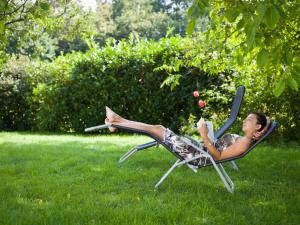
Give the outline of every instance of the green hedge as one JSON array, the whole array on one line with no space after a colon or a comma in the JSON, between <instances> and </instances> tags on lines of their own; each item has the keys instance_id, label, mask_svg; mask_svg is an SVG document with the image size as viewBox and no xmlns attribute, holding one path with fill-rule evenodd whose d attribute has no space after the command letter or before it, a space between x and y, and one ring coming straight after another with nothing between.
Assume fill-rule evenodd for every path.
<instances>
[{"instance_id":1,"label":"green hedge","mask_svg":"<svg viewBox=\"0 0 300 225\"><path fill-rule=\"evenodd\" d=\"M30 80L29 73L26 72L27 68L30 64L30 60L26 57L22 57L18 59L12 57L5 65L0 74L0 130L30 130L34 125L35 114L33 109L31 108L32 104L30 97L32 94L33 86Z\"/></svg>"},{"instance_id":2,"label":"green hedge","mask_svg":"<svg viewBox=\"0 0 300 225\"><path fill-rule=\"evenodd\" d=\"M169 74L165 70L158 67L169 67L175 61L184 54L184 39L177 37L163 39L157 42L143 40L137 43L122 41L118 44L111 42L103 49L94 49L84 54L79 53L59 58L47 66L40 69L40 76L46 75L50 80L44 83L40 83L35 90L36 101L40 102L37 115L37 125L40 130L63 131L71 131L82 132L85 127L103 123L105 116L105 105L109 106L121 115L127 118L142 121L147 123L162 124L176 130L185 123L190 113L199 115L210 108L203 110L197 106L197 99L192 96L193 90L202 90L203 94L207 88L214 89L213 95L217 96L219 92L220 98L215 98L208 104L218 112L228 105L228 99L223 97L229 95L230 91L225 85L227 76L216 76L212 77L196 68L189 68L182 66L178 68L178 73L189 74L180 78L180 85L171 90L168 86L160 87Z\"/></svg>"}]
</instances>

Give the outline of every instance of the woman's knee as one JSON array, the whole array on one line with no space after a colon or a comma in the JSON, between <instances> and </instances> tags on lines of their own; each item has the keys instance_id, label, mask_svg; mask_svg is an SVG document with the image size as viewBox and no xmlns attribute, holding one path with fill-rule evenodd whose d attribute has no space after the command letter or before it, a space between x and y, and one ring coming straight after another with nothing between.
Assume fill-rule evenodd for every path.
<instances>
[{"instance_id":1,"label":"woman's knee","mask_svg":"<svg viewBox=\"0 0 300 225\"><path fill-rule=\"evenodd\" d=\"M164 134L165 130L165 127L161 125L154 125L153 128L153 132L155 135L161 139L163 139Z\"/></svg>"}]
</instances>

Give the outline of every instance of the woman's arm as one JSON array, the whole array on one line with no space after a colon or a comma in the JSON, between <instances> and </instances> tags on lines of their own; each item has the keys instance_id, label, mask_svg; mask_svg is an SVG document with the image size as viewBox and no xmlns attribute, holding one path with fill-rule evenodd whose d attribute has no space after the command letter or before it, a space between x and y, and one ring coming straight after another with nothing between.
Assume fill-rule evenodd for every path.
<instances>
[{"instance_id":1,"label":"woman's arm","mask_svg":"<svg viewBox=\"0 0 300 225\"><path fill-rule=\"evenodd\" d=\"M207 132L203 134L200 133L201 136L205 146L206 146L208 151L213 158L215 160L219 160L221 157L221 152L218 151L212 143L210 139L208 137Z\"/></svg>"},{"instance_id":2,"label":"woman's arm","mask_svg":"<svg viewBox=\"0 0 300 225\"><path fill-rule=\"evenodd\" d=\"M198 128L199 132L205 145L207 148L209 153L210 153L214 160L220 160L232 157L237 156L243 153L249 146L250 145L248 140L244 137L240 138L233 144L221 152L217 150L208 137L208 131L206 126L204 125L199 127Z\"/></svg>"},{"instance_id":3,"label":"woman's arm","mask_svg":"<svg viewBox=\"0 0 300 225\"><path fill-rule=\"evenodd\" d=\"M215 147L211 141L208 136L208 130L204 120L201 118L197 124L197 126L200 136L201 136L205 146L207 147L208 151L215 160L219 160L221 156L221 154Z\"/></svg>"}]
</instances>

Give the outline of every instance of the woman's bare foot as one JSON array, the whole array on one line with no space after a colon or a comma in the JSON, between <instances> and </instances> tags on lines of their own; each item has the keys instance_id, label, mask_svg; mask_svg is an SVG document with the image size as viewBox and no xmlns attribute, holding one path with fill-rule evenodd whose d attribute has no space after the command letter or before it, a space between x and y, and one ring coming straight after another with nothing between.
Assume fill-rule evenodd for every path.
<instances>
[{"instance_id":1,"label":"woman's bare foot","mask_svg":"<svg viewBox=\"0 0 300 225\"><path fill-rule=\"evenodd\" d=\"M122 117L117 114L110 109L110 108L106 106L106 116L110 123L119 122L121 122L122 118Z\"/></svg>"},{"instance_id":2,"label":"woman's bare foot","mask_svg":"<svg viewBox=\"0 0 300 225\"><path fill-rule=\"evenodd\" d=\"M114 132L118 129L116 128L111 126L111 123L107 117L105 120L105 124L108 125L108 128L110 132Z\"/></svg>"},{"instance_id":3,"label":"woman's bare foot","mask_svg":"<svg viewBox=\"0 0 300 225\"><path fill-rule=\"evenodd\" d=\"M113 127L112 128L111 124L121 122L122 118L122 117L117 114L110 109L110 108L106 106L106 114L107 118L105 120L105 124L106 124L110 127L108 127L111 132L114 132L118 129Z\"/></svg>"}]
</instances>

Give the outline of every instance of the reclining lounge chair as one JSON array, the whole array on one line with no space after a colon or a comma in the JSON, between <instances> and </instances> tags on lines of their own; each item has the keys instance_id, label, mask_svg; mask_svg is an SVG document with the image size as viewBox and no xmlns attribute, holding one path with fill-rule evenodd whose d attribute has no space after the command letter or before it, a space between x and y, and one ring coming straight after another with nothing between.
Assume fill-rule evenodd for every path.
<instances>
[{"instance_id":1,"label":"reclining lounge chair","mask_svg":"<svg viewBox=\"0 0 300 225\"><path fill-rule=\"evenodd\" d=\"M148 132L140 130L117 125L112 125L113 127L131 132L137 133L141 134L146 135L154 139L154 141L141 145L136 147L123 156L124 160L137 151L151 147L160 144L163 146L178 158L171 168L167 171L155 185L156 188L164 181L171 172L179 166L184 165L184 164L191 168L195 172L200 168L212 165L215 169L224 183L227 190L231 193L233 193L234 185L232 181L226 172L222 165L223 162L232 162L237 159L241 158L245 156L255 147L261 142L276 128L277 124L276 122L270 122L268 128L262 137L258 140L246 151L242 154L238 156L229 158L223 160L215 161L210 154L198 147L197 141L189 138L183 138L181 139L196 149L202 154L187 160L175 153L166 145L164 143ZM240 106L244 93L244 88L245 87L241 86L238 91L234 101L229 119L226 122L215 134L215 138L221 137L230 126L235 122ZM190 165L189 163L201 157L206 157L208 163L200 165L196 168ZM85 129L86 132L96 130L96 129L107 128L107 125L101 125Z\"/></svg>"}]
</instances>

